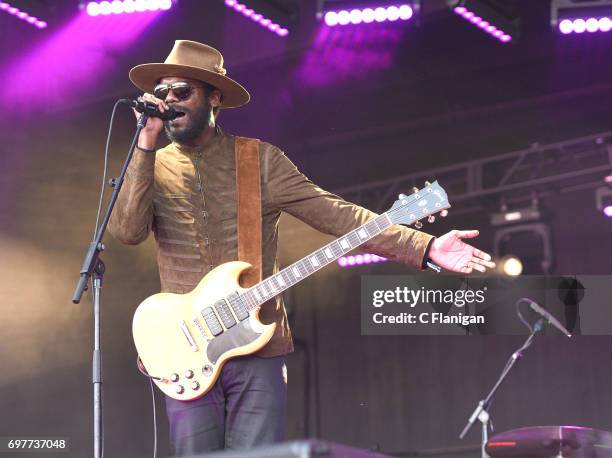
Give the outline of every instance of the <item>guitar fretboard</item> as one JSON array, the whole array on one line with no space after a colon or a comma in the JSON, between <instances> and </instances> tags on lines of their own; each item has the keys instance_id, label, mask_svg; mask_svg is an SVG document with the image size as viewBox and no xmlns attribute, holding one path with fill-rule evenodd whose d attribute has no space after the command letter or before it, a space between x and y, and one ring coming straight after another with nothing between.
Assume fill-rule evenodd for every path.
<instances>
[{"instance_id":1,"label":"guitar fretboard","mask_svg":"<svg viewBox=\"0 0 612 458\"><path fill-rule=\"evenodd\" d=\"M249 310L253 309L281 293L310 275L361 245L390 227L392 223L386 212L326 245L307 256L285 268L252 287L240 295L242 302Z\"/></svg>"}]
</instances>

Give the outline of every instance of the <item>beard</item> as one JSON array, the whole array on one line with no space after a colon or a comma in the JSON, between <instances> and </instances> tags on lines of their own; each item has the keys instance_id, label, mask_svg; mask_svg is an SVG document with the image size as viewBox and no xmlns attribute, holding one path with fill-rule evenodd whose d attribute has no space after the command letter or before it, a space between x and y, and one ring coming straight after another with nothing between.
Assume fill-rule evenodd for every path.
<instances>
[{"instance_id":1,"label":"beard","mask_svg":"<svg viewBox=\"0 0 612 458\"><path fill-rule=\"evenodd\" d=\"M173 105L173 108L178 111L183 112L185 117L189 120L183 127L174 127L170 121L164 121L164 129L167 137L173 142L181 144L187 144L196 139L209 124L212 114L212 107L206 98L203 103L195 110L191 110L183 107L177 104Z\"/></svg>"}]
</instances>

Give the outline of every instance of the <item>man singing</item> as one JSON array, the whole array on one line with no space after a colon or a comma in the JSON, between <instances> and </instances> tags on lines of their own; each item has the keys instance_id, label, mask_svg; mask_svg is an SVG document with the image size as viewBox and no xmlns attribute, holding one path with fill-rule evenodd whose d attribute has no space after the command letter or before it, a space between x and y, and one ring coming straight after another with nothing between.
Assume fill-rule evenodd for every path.
<instances>
[{"instance_id":1,"label":"man singing","mask_svg":"<svg viewBox=\"0 0 612 458\"><path fill-rule=\"evenodd\" d=\"M109 231L124 244L137 244L145 240L152 229L157 242L159 272L162 292L183 293L190 292L210 270L223 263L238 260L238 214L236 158L237 137L223 132L216 123L220 109L240 107L249 102L250 95L242 86L227 76L222 55L215 49L197 42L178 40L164 63L143 64L130 70L130 80L144 92L143 98L157 105L162 112L171 107L182 116L169 121L150 118L141 133L109 226ZM166 397L172 447L177 456L229 448L245 448L280 441L284 438L286 401L286 354L294 349L281 295L263 305L259 317L263 323L276 323L276 329L270 341L257 353L228 360L211 391L193 401L181 401ZM264 279L278 271L277 252L278 219L283 210L324 233L341 237L377 215L323 190L308 180L278 148L266 142L258 142L261 206L261 248L262 272ZM469 273L494 267L489 255L465 243L461 239L477 237L478 231L452 231L439 238L395 224L364 245L368 251L422 269L429 260L451 271ZM159 135L163 130L171 142L167 147L156 149Z\"/></svg>"}]
</instances>

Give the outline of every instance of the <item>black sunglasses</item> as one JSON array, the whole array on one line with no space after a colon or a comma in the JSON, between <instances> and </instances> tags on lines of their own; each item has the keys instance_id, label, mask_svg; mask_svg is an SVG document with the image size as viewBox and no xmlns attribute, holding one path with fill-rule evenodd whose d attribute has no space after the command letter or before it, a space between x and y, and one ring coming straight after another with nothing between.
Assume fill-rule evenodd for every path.
<instances>
[{"instance_id":1,"label":"black sunglasses","mask_svg":"<svg viewBox=\"0 0 612 458\"><path fill-rule=\"evenodd\" d=\"M173 92L176 97L180 100L184 100L188 99L191 95L193 91L193 87L189 83L180 81L179 82L169 83L163 83L156 85L153 91L153 95L158 99L165 100L170 90Z\"/></svg>"}]
</instances>

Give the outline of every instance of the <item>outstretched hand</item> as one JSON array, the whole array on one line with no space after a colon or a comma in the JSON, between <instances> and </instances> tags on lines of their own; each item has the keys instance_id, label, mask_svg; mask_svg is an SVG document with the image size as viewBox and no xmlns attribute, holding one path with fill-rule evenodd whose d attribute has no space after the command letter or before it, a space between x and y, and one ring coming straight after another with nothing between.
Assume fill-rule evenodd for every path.
<instances>
[{"instance_id":1,"label":"outstretched hand","mask_svg":"<svg viewBox=\"0 0 612 458\"><path fill-rule=\"evenodd\" d=\"M479 230L471 230L465 231L453 230L434 240L430 248L429 257L434 263L450 271L470 274L474 269L480 272L484 272L489 268L495 268L495 263L491 262L491 256L488 254L465 243L463 239L473 238L479 235Z\"/></svg>"}]
</instances>

